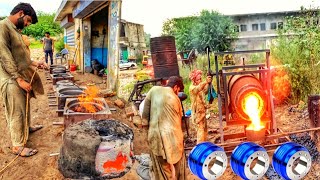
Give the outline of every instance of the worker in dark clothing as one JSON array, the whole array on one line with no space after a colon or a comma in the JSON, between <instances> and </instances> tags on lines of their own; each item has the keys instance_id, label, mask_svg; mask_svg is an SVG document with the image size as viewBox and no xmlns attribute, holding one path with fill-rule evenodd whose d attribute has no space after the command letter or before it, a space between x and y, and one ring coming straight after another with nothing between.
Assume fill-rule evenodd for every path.
<instances>
[{"instance_id":1,"label":"worker in dark clothing","mask_svg":"<svg viewBox=\"0 0 320 180\"><path fill-rule=\"evenodd\" d=\"M48 54L50 57L51 66L53 64L53 60L54 44L54 40L50 37L50 33L48 32L45 33L45 38L43 40L43 48L45 55L45 60L48 65Z\"/></svg>"}]
</instances>

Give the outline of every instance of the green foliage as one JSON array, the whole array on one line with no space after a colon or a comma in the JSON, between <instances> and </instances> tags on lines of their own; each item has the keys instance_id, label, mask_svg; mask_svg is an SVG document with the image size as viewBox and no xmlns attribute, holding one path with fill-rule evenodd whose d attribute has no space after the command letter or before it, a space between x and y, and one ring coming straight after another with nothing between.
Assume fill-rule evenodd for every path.
<instances>
[{"instance_id":1,"label":"green foliage","mask_svg":"<svg viewBox=\"0 0 320 180\"><path fill-rule=\"evenodd\" d=\"M31 40L30 41L30 49L42 49L43 45L40 41L33 39Z\"/></svg>"},{"instance_id":2,"label":"green foliage","mask_svg":"<svg viewBox=\"0 0 320 180\"><path fill-rule=\"evenodd\" d=\"M60 37L57 41L56 40L54 45L57 52L60 52L63 48L64 50L64 41L63 37Z\"/></svg>"},{"instance_id":3,"label":"green foliage","mask_svg":"<svg viewBox=\"0 0 320 180\"><path fill-rule=\"evenodd\" d=\"M306 100L307 96L314 93L320 93L320 82L318 77L320 73L320 30L318 25L315 20L320 18L319 13L314 13L317 11L313 9L308 10L306 9L302 9L301 12L303 14L298 17L289 17L287 18L285 27L278 32L280 36L272 49L272 53L275 58L279 60L283 64L285 64L290 78L292 90L292 99L295 103L301 100Z\"/></svg>"},{"instance_id":4,"label":"green foliage","mask_svg":"<svg viewBox=\"0 0 320 180\"><path fill-rule=\"evenodd\" d=\"M193 16L178 18L169 19L163 24L162 31L162 35L171 35L175 37L176 42L176 46L179 51L190 50L193 48L197 48L199 52L203 52L207 46L210 46L212 50L217 51L221 51L230 50L231 43L237 36L237 32L234 32L235 26L230 18L222 15L217 12L204 10L200 14L200 16Z\"/></svg>"},{"instance_id":5,"label":"green foliage","mask_svg":"<svg viewBox=\"0 0 320 180\"><path fill-rule=\"evenodd\" d=\"M144 34L146 46L149 50L150 48L150 42L151 34L149 34L145 32Z\"/></svg>"},{"instance_id":6,"label":"green foliage","mask_svg":"<svg viewBox=\"0 0 320 180\"><path fill-rule=\"evenodd\" d=\"M252 53L247 61L245 59L245 63L248 64L254 64L261 63L265 63L265 53L254 53L253 55Z\"/></svg>"},{"instance_id":7,"label":"green foliage","mask_svg":"<svg viewBox=\"0 0 320 180\"><path fill-rule=\"evenodd\" d=\"M50 36L54 36L61 33L62 31L62 30L57 22L54 22L55 13L54 15L54 13L48 14L50 13L39 12L37 13L38 17L38 23L34 24L33 24L29 26L23 30L23 34L25 34L29 36L31 36L39 40L40 39L43 37L45 32L50 32Z\"/></svg>"},{"instance_id":8,"label":"green foliage","mask_svg":"<svg viewBox=\"0 0 320 180\"><path fill-rule=\"evenodd\" d=\"M235 30L235 26L230 18L219 13L218 12L203 10L200 15L194 27L194 43L199 52L204 52L207 45L214 51L220 51L231 50L231 42L237 37L237 33Z\"/></svg>"},{"instance_id":9,"label":"green foliage","mask_svg":"<svg viewBox=\"0 0 320 180\"><path fill-rule=\"evenodd\" d=\"M6 18L7 17L0 17L0 20L2 20Z\"/></svg>"},{"instance_id":10,"label":"green foliage","mask_svg":"<svg viewBox=\"0 0 320 180\"><path fill-rule=\"evenodd\" d=\"M162 35L168 35L175 36L176 46L179 51L190 50L194 47L192 43L193 43L193 38L192 33L194 24L196 20L196 17L192 16L188 16L190 17L176 18L170 19L166 21L163 25L163 31Z\"/></svg>"}]
</instances>

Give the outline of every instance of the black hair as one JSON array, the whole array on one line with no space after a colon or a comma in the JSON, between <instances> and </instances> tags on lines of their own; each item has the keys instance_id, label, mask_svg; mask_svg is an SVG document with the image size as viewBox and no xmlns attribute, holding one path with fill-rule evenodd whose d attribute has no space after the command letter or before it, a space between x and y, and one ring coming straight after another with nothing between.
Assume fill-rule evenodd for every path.
<instances>
[{"instance_id":1,"label":"black hair","mask_svg":"<svg viewBox=\"0 0 320 180\"><path fill-rule=\"evenodd\" d=\"M46 32L44 33L50 35L50 32Z\"/></svg>"},{"instance_id":2,"label":"black hair","mask_svg":"<svg viewBox=\"0 0 320 180\"><path fill-rule=\"evenodd\" d=\"M171 76L168 80L167 86L171 87L172 88L176 85L179 87L181 92L185 89L184 88L182 77L176 76Z\"/></svg>"},{"instance_id":3,"label":"black hair","mask_svg":"<svg viewBox=\"0 0 320 180\"><path fill-rule=\"evenodd\" d=\"M34 24L38 22L38 19L36 13L33 8L29 3L20 3L14 7L10 14L11 15L13 15L17 13L22 10L23 11L25 15L27 15L31 16L32 20L32 24Z\"/></svg>"}]
</instances>

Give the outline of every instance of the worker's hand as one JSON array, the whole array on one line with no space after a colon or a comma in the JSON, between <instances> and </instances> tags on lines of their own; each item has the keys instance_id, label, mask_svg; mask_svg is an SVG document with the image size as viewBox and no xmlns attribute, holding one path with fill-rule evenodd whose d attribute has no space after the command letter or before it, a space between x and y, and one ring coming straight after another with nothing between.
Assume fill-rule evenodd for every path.
<instances>
[{"instance_id":1,"label":"worker's hand","mask_svg":"<svg viewBox=\"0 0 320 180\"><path fill-rule=\"evenodd\" d=\"M27 82L21 78L17 78L16 80L19 86L26 91L29 92L32 90L32 86Z\"/></svg>"},{"instance_id":2,"label":"worker's hand","mask_svg":"<svg viewBox=\"0 0 320 180\"><path fill-rule=\"evenodd\" d=\"M211 76L207 76L206 81L208 84L212 82L212 77Z\"/></svg>"}]
</instances>

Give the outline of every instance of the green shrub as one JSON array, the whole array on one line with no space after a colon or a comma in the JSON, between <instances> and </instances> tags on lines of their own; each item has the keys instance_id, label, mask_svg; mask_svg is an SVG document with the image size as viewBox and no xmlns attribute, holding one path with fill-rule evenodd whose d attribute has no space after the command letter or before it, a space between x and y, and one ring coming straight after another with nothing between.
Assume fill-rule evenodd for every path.
<instances>
[{"instance_id":1,"label":"green shrub","mask_svg":"<svg viewBox=\"0 0 320 180\"><path fill-rule=\"evenodd\" d=\"M302 9L302 15L298 17L291 17L287 18L286 26L278 32L280 36L277 40L277 42L273 45L271 54L284 65L288 73L290 79L292 91L290 100L291 99L295 104L301 100L305 101L308 95L320 93L320 80L319 82L320 67L319 62L320 64L320 30L317 24L314 23L313 19L320 17L319 14L314 13L313 14L314 10L310 10ZM288 37L288 33L294 34Z\"/></svg>"},{"instance_id":2,"label":"green shrub","mask_svg":"<svg viewBox=\"0 0 320 180\"><path fill-rule=\"evenodd\" d=\"M42 49L43 45L41 42L33 38L30 38L30 49Z\"/></svg>"},{"instance_id":3,"label":"green shrub","mask_svg":"<svg viewBox=\"0 0 320 180\"><path fill-rule=\"evenodd\" d=\"M63 49L65 48L64 41L63 37L60 37L55 43L54 45L57 52L59 52Z\"/></svg>"}]
</instances>

